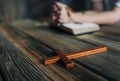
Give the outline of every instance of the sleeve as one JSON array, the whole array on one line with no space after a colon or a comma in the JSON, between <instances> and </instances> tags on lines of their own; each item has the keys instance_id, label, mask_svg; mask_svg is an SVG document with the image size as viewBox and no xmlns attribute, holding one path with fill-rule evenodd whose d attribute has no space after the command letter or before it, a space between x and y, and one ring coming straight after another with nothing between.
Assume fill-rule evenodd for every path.
<instances>
[{"instance_id":1,"label":"sleeve","mask_svg":"<svg viewBox=\"0 0 120 81\"><path fill-rule=\"evenodd\" d=\"M120 0L118 0L116 4L116 6L120 7Z\"/></svg>"}]
</instances>

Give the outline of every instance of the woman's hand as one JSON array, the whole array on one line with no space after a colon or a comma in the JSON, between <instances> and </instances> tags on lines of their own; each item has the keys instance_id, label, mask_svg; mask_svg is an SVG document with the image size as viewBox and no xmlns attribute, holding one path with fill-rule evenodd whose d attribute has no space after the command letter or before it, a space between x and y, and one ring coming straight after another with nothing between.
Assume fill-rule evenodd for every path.
<instances>
[{"instance_id":1,"label":"woman's hand","mask_svg":"<svg viewBox=\"0 0 120 81\"><path fill-rule=\"evenodd\" d=\"M52 16L52 21L56 23L57 22L66 23L71 22L71 18L69 17L67 9L67 5L57 2L53 5Z\"/></svg>"},{"instance_id":2,"label":"woman's hand","mask_svg":"<svg viewBox=\"0 0 120 81\"><path fill-rule=\"evenodd\" d=\"M51 15L52 23L57 23L58 22L61 9L56 3L52 6L52 11Z\"/></svg>"}]
</instances>

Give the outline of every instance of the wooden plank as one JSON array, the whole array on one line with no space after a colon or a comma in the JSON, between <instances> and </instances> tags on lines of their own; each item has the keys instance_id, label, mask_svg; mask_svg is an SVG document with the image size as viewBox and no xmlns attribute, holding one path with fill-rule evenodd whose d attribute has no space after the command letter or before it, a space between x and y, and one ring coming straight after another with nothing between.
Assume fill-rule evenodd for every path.
<instances>
[{"instance_id":1,"label":"wooden plank","mask_svg":"<svg viewBox=\"0 0 120 81\"><path fill-rule=\"evenodd\" d=\"M119 51L120 47L120 42L113 40L107 39L107 37L105 38L99 36L99 37L95 35L85 35L83 36L78 36L77 38L84 41L89 41L91 43L96 43L98 45L104 45L110 47L112 49ZM102 40L102 41L101 42L101 40Z\"/></svg>"},{"instance_id":2,"label":"wooden plank","mask_svg":"<svg viewBox=\"0 0 120 81\"><path fill-rule=\"evenodd\" d=\"M20 49L25 52L24 54L31 59L33 63L37 65L39 68L40 69L53 80L58 81L62 81L66 80L73 81L77 80L82 81L88 81L92 80L101 81L106 81L106 79L92 72L87 69L76 63L75 64L75 68L71 69L72 70L67 70L61 66L57 64L46 67L43 63L42 65L43 57L49 56L50 52L50 49L44 50L45 47L41 47L40 41L38 41L27 34L26 34L23 32L19 30L15 30L17 29L8 25L4 25L4 27L1 27L2 33L3 31L5 35L13 42L14 42L14 46L15 44ZM12 29L10 32L11 27ZM24 46L24 50L23 48ZM41 53L42 51L42 55ZM79 75L81 76L78 76ZM85 78L86 77L88 78Z\"/></svg>"},{"instance_id":3,"label":"wooden plank","mask_svg":"<svg viewBox=\"0 0 120 81\"><path fill-rule=\"evenodd\" d=\"M118 41L119 43L120 40L119 35L114 34L116 33L104 32L97 32L99 33L94 33L95 36L106 39L107 38L109 40Z\"/></svg>"},{"instance_id":4,"label":"wooden plank","mask_svg":"<svg viewBox=\"0 0 120 81\"><path fill-rule=\"evenodd\" d=\"M118 26L110 26L104 27L100 30L103 32L107 32L116 34L120 35L120 25Z\"/></svg>"}]
</instances>

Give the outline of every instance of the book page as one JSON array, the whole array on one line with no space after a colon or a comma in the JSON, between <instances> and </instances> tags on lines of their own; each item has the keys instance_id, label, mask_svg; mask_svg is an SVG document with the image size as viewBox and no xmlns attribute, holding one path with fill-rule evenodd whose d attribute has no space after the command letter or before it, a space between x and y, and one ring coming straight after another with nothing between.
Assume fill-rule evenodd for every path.
<instances>
[{"instance_id":1,"label":"book page","mask_svg":"<svg viewBox=\"0 0 120 81\"><path fill-rule=\"evenodd\" d=\"M85 23L81 24L71 23L64 23L63 26L71 29L86 29L92 27L92 26L95 27L97 26L98 28L98 25L93 23Z\"/></svg>"}]
</instances>

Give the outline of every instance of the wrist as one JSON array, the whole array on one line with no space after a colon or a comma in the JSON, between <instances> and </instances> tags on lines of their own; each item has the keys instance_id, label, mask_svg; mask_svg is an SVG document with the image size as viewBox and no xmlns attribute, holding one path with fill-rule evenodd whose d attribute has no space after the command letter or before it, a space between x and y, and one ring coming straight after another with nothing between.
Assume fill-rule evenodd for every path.
<instances>
[{"instance_id":1,"label":"wrist","mask_svg":"<svg viewBox=\"0 0 120 81\"><path fill-rule=\"evenodd\" d=\"M78 23L78 18L80 18L80 14L78 17L78 13L72 13L71 16L71 18L74 23Z\"/></svg>"},{"instance_id":2,"label":"wrist","mask_svg":"<svg viewBox=\"0 0 120 81\"><path fill-rule=\"evenodd\" d=\"M71 13L71 18L72 22L74 22L75 24L76 20L75 17L76 19L76 14L75 13Z\"/></svg>"},{"instance_id":3,"label":"wrist","mask_svg":"<svg viewBox=\"0 0 120 81\"><path fill-rule=\"evenodd\" d=\"M71 16L72 21L75 23L80 23L81 18L83 18L84 14L82 13L72 13Z\"/></svg>"}]
</instances>

